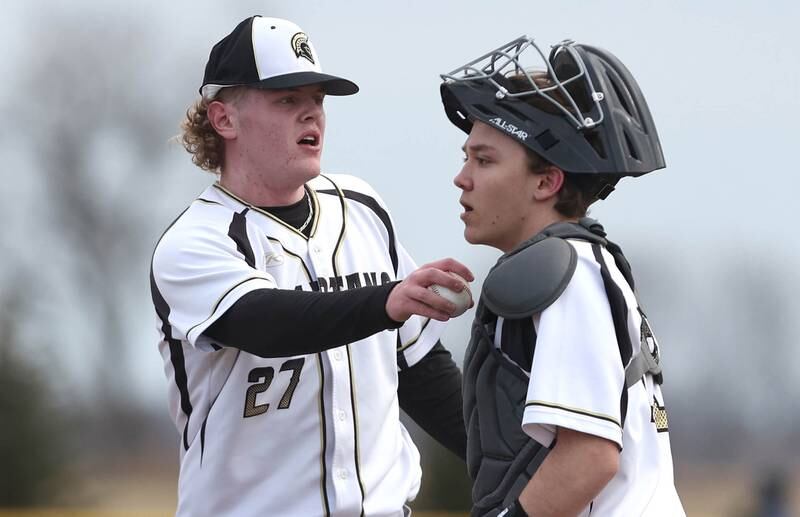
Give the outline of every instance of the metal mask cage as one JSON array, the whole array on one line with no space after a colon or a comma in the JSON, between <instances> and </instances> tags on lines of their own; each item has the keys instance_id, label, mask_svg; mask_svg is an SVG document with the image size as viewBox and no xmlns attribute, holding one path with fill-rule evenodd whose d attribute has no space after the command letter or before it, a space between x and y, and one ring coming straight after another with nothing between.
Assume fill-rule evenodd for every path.
<instances>
[{"instance_id":1,"label":"metal mask cage","mask_svg":"<svg viewBox=\"0 0 800 517\"><path fill-rule=\"evenodd\" d=\"M601 103L604 97L602 92L596 91L585 65L572 40L565 40L551 47L551 51L548 58L535 43L533 38L522 36L448 73L439 75L446 82L486 81L497 89L495 95L497 99L513 99L536 95L546 100L569 119L578 130L590 129L602 123L605 118ZM565 51L574 64L576 72L568 77L558 77L553 66L554 58ZM583 80L584 85L574 85L585 87L593 108L584 112L566 86ZM513 76L525 79L531 88L512 92L497 81L498 77L506 78ZM545 72L554 85L545 87L539 87L531 77L533 72ZM568 106L564 106L549 93L558 90Z\"/></svg>"}]
</instances>

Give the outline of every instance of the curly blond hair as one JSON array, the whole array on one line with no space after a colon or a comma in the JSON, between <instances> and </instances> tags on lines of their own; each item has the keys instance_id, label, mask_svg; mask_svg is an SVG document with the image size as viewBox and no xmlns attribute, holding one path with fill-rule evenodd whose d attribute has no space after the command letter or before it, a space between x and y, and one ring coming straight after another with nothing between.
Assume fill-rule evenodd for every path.
<instances>
[{"instance_id":1,"label":"curly blond hair","mask_svg":"<svg viewBox=\"0 0 800 517\"><path fill-rule=\"evenodd\" d=\"M223 164L225 147L223 138L217 133L208 118L208 105L215 101L234 103L239 99L244 88L238 87L230 87L222 89L217 96L211 99L202 97L193 104L186 112L186 118L181 122L182 135L180 136L182 145L192 156L192 162L202 169L219 175Z\"/></svg>"}]
</instances>

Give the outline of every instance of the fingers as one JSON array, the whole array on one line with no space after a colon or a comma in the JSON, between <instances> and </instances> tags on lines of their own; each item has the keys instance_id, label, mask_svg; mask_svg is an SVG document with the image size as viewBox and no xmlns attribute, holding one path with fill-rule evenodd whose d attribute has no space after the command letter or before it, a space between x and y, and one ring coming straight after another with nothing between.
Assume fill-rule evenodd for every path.
<instances>
[{"instance_id":1,"label":"fingers","mask_svg":"<svg viewBox=\"0 0 800 517\"><path fill-rule=\"evenodd\" d=\"M450 314L455 310L455 305L432 292L418 283L423 274L412 278L413 274L399 284L390 292L386 305L387 316L396 321L405 321L413 315L417 315L434 319L440 321L446 321L450 318Z\"/></svg>"},{"instance_id":2,"label":"fingers","mask_svg":"<svg viewBox=\"0 0 800 517\"><path fill-rule=\"evenodd\" d=\"M469 282L474 281L474 276L470 270L464 265L452 258L445 258L430 263L423 266L420 269L431 267L444 271L453 272L457 274Z\"/></svg>"},{"instance_id":3,"label":"fingers","mask_svg":"<svg viewBox=\"0 0 800 517\"><path fill-rule=\"evenodd\" d=\"M474 276L470 270L466 266L451 258L445 258L427 264L420 267L417 271L433 270L437 270L441 272L451 272L456 274L468 282L474 281ZM447 278L437 275L435 276L438 278L427 285L437 284L442 285L456 291L460 292L464 287L461 281L455 277Z\"/></svg>"},{"instance_id":4,"label":"fingers","mask_svg":"<svg viewBox=\"0 0 800 517\"><path fill-rule=\"evenodd\" d=\"M456 310L456 306L450 301L434 293L428 287L435 284L460 292L469 287L465 284L475 279L468 267L450 258L446 258L424 265L410 274L399 284L392 291L387 299L386 308L387 315L395 321L405 321L412 315L418 315L441 321L447 321Z\"/></svg>"},{"instance_id":5,"label":"fingers","mask_svg":"<svg viewBox=\"0 0 800 517\"><path fill-rule=\"evenodd\" d=\"M428 288L414 287L414 293L418 302L437 313L442 313L445 317L445 319L435 318L441 321L447 321L455 311L456 307L454 303L438 295Z\"/></svg>"}]
</instances>

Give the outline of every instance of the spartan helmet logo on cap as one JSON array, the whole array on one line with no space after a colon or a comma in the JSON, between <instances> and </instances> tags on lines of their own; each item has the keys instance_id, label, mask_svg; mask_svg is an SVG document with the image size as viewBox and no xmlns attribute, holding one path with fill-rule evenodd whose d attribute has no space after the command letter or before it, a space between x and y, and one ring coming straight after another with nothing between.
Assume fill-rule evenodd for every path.
<instances>
[{"instance_id":1,"label":"spartan helmet logo on cap","mask_svg":"<svg viewBox=\"0 0 800 517\"><path fill-rule=\"evenodd\" d=\"M291 44L295 53L298 58L303 57L310 61L312 64L316 64L312 54L311 48L308 42L308 38L306 34L302 32L298 32L292 37Z\"/></svg>"}]
</instances>

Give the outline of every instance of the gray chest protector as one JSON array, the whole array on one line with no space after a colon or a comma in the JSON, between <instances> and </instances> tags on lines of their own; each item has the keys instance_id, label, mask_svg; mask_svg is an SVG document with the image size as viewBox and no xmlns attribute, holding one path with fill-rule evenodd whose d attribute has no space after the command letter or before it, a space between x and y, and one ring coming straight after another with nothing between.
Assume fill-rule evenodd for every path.
<instances>
[{"instance_id":1,"label":"gray chest protector","mask_svg":"<svg viewBox=\"0 0 800 517\"><path fill-rule=\"evenodd\" d=\"M527 318L543 310L557 299L569 283L577 263L576 251L563 239L580 239L603 246L611 253L618 268L633 289L633 282L629 265L619 247L607 240L601 224L584 217L578 223L555 223L512 251L502 256L487 276L478 305L464 362L464 416L468 434L467 459L468 472L473 482L472 498L473 502L472 517L494 517L517 498L544 459L549 450L527 436L521 427L529 380L526 374L494 346L494 333L498 315L508 319ZM629 387L649 371L661 382L657 354L651 354L648 347L647 353L641 353L626 367L626 383Z\"/></svg>"}]
</instances>

